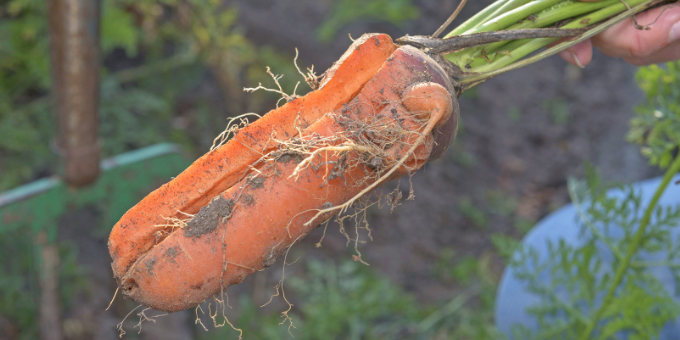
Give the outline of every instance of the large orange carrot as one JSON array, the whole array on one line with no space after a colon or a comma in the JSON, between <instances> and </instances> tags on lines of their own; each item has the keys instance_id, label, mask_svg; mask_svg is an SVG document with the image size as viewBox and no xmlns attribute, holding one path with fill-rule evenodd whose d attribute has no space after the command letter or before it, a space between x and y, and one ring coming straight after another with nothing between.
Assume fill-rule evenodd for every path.
<instances>
[{"instance_id":1,"label":"large orange carrot","mask_svg":"<svg viewBox=\"0 0 680 340\"><path fill-rule=\"evenodd\" d=\"M213 198L232 186L246 175L250 166L277 145L270 140L273 135L280 139L286 139L296 134L299 127L303 128L312 124L325 114L337 109L356 95L369 79L374 75L396 48L389 36L382 34L372 34L363 36L355 42L333 67L326 72L319 89L294 100L275 110L238 132L235 137L226 144L200 158L173 180L150 194L125 214L113 229L109 243L109 249L114 260L113 265L114 272L125 272L139 256L153 247L165 234L153 226L166 224L164 218L174 217L179 218L185 217L182 213L193 214Z\"/></svg>"},{"instance_id":2,"label":"large orange carrot","mask_svg":"<svg viewBox=\"0 0 680 340\"><path fill-rule=\"evenodd\" d=\"M415 170L430 158L441 155L455 134L458 117L458 107L452 86L444 72L434 61L414 48L401 47L391 55L358 93L338 107L319 114L300 111L300 117L310 123L299 138L291 134L291 138L269 151L269 156L260 162L243 164L243 169L254 168L248 175L216 195L180 229L169 232L168 236L144 248L129 247L125 254L121 255L128 233L119 229L132 229L132 233L153 229L154 214L158 214L160 206L182 206L176 202L184 200L171 185L163 195L157 195L143 207L136 206L114 227L110 241L115 276L124 294L145 305L164 311L176 311L194 306L232 284L241 282L245 276L272 264L276 257L318 225L333 215L333 208L342 206L387 177L396 177ZM252 138L249 145L266 146L273 129L278 127L264 125L258 135ZM196 162L188 169L196 173L214 171L215 164ZM191 177L177 177L174 181L187 182ZM142 215L144 219L126 218L129 215ZM194 191L207 189L196 185Z\"/></svg>"}]
</instances>

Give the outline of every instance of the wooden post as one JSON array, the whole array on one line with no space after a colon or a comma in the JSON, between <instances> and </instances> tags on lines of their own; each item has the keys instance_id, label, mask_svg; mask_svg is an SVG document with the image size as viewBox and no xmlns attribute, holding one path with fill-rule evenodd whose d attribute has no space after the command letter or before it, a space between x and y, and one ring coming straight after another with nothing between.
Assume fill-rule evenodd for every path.
<instances>
[{"instance_id":1,"label":"wooden post","mask_svg":"<svg viewBox=\"0 0 680 340\"><path fill-rule=\"evenodd\" d=\"M77 187L89 184L95 180L99 174L100 148L97 134L98 124L97 112L99 96L100 51L99 44L100 0L47 0L48 6L52 79L53 108L58 120L59 132L57 144L62 153L64 163L63 178L70 186Z\"/></svg>"},{"instance_id":2,"label":"wooden post","mask_svg":"<svg viewBox=\"0 0 680 340\"><path fill-rule=\"evenodd\" d=\"M63 160L63 179L70 186L75 188L87 185L95 181L100 172L100 148L97 131L98 127L99 80L100 64L100 48L99 44L101 0L47 0L52 85L51 90L53 104L53 110L58 122L58 135L57 144ZM62 340L63 336L60 298L59 293L59 247L55 232L42 231L38 238L42 263L41 268L40 332L42 340Z\"/></svg>"}]
</instances>

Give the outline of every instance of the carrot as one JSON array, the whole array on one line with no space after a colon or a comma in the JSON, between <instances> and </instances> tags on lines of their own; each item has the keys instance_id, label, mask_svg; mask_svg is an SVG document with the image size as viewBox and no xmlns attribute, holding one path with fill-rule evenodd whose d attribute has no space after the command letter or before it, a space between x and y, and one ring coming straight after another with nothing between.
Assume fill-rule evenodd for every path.
<instances>
[{"instance_id":1,"label":"carrot","mask_svg":"<svg viewBox=\"0 0 680 340\"><path fill-rule=\"evenodd\" d=\"M389 36L382 34L367 34L355 41L344 55L327 72L318 89L301 98L296 99L273 111L238 132L234 138L224 145L198 159L188 168L173 180L150 194L128 211L114 227L109 240L109 249L114 260L113 264L114 272L125 272L139 256L150 249L168 233L154 226L165 224L165 218L181 218L186 217L181 213L194 214L213 198L232 186L246 175L250 166L276 146L271 140L272 134L279 138L294 136L297 132L296 128L309 126L326 113L335 110L355 96L396 48Z\"/></svg>"},{"instance_id":2,"label":"carrot","mask_svg":"<svg viewBox=\"0 0 680 340\"><path fill-rule=\"evenodd\" d=\"M188 206L187 191L174 189L192 185L193 176L177 177L181 185L170 186L151 200L147 198L125 215L111 233L110 248L115 276L124 294L145 305L164 311L179 311L194 306L231 285L239 283L248 275L273 264L276 258L317 226L387 179L398 177L413 172L431 158L441 155L453 137L458 123L458 107L452 84L438 64L421 52L411 47L401 47L384 60L381 68L373 74L357 94L340 105L317 116L317 112L299 111L300 118L310 123L296 135L279 139L264 158L255 158L253 163L244 162L244 169L252 168L249 174L212 198L196 214L149 247L140 248L128 247L126 254L121 252L132 232L150 234L161 206ZM258 125L257 135L240 133L242 142L244 135L250 137L250 145L266 148L275 125ZM196 162L188 169L195 173L215 171L215 162ZM213 190L197 185L192 191ZM337 77L346 60L334 73Z\"/></svg>"}]
</instances>

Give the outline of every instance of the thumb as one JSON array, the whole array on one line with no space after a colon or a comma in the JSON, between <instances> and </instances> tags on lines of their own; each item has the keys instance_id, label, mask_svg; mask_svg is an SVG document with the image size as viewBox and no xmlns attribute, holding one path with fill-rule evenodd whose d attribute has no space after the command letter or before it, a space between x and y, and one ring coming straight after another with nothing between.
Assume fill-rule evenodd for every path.
<instances>
[{"instance_id":1,"label":"thumb","mask_svg":"<svg viewBox=\"0 0 680 340\"><path fill-rule=\"evenodd\" d=\"M680 7L673 5L668 5L643 12L636 16L637 22L645 28L641 30L634 23L633 18L627 19L592 38L593 45L599 48L606 54L613 57L621 57L630 62L639 65L666 61L680 58ZM661 61L659 58L667 59Z\"/></svg>"}]
</instances>

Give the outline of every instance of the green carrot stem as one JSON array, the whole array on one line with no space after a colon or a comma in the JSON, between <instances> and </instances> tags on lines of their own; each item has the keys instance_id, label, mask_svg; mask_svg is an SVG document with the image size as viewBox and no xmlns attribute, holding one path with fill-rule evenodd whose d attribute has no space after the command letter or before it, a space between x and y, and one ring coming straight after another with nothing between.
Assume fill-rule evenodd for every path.
<instances>
[{"instance_id":1,"label":"green carrot stem","mask_svg":"<svg viewBox=\"0 0 680 340\"><path fill-rule=\"evenodd\" d=\"M508 54L502 56L490 63L476 68L473 72L486 72L503 67L512 63L539 49L558 40L555 38L540 38L527 41L517 41L508 45L506 50ZM619 2L592 13L575 19L561 28L582 28L592 25L628 9L625 4ZM629 6L635 6L650 0L628 0Z\"/></svg>"},{"instance_id":2,"label":"green carrot stem","mask_svg":"<svg viewBox=\"0 0 680 340\"><path fill-rule=\"evenodd\" d=\"M495 2L481 11L476 14L472 17L460 25L447 35L448 36L458 35L486 21L495 11L498 8L509 0L500 0Z\"/></svg>"},{"instance_id":3,"label":"green carrot stem","mask_svg":"<svg viewBox=\"0 0 680 340\"><path fill-rule=\"evenodd\" d=\"M589 13L620 2L620 0L609 0L594 2L577 2L573 0L567 0L559 3L536 14L533 20L525 20L509 27L506 29L522 29L543 28L548 27L560 21ZM510 41L504 41L495 43L479 46L454 53L446 56L448 60L452 61L461 67L473 61L472 68L484 64L481 59L476 64L473 60L475 56L479 56L483 49L487 54L495 52L500 48L510 43Z\"/></svg>"},{"instance_id":4,"label":"green carrot stem","mask_svg":"<svg viewBox=\"0 0 680 340\"><path fill-rule=\"evenodd\" d=\"M463 85L463 90L466 90L495 76L530 64L546 58L592 37L600 33L615 24L635 14L645 10L655 5L664 2L659 0L631 0L629 3L634 1L637 5L628 10L623 11L604 22L590 29L579 37L580 38L562 42L550 47L546 50L529 57L525 59L514 62L506 66L494 68L489 68L490 70L486 72L471 72L456 79ZM550 41L547 41L534 47L534 51L550 43ZM605 14L602 11L599 15Z\"/></svg>"},{"instance_id":5,"label":"green carrot stem","mask_svg":"<svg viewBox=\"0 0 680 340\"><path fill-rule=\"evenodd\" d=\"M508 1L507 1L489 16L484 22L480 23L480 25L498 17L503 14L511 11L526 4L532 0L510 0Z\"/></svg>"},{"instance_id":6,"label":"green carrot stem","mask_svg":"<svg viewBox=\"0 0 680 340\"><path fill-rule=\"evenodd\" d=\"M512 25L524 19L533 14L535 14L549 7L550 7L563 0L535 0L492 19L480 25L459 34L467 34L503 30ZM452 36L453 31L443 38L448 38Z\"/></svg>"}]
</instances>

